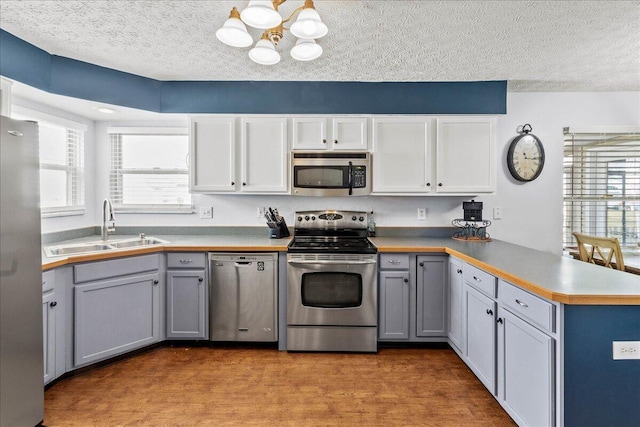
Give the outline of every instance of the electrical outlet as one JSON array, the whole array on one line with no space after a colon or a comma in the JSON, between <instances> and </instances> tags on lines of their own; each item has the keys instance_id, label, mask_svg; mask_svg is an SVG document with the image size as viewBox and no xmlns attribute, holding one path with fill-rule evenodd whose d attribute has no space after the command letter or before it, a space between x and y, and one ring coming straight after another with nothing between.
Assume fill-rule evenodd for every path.
<instances>
[{"instance_id":1,"label":"electrical outlet","mask_svg":"<svg viewBox=\"0 0 640 427\"><path fill-rule=\"evenodd\" d=\"M258 207L257 210L257 217L259 218L263 218L265 215L265 207Z\"/></svg>"},{"instance_id":2,"label":"electrical outlet","mask_svg":"<svg viewBox=\"0 0 640 427\"><path fill-rule=\"evenodd\" d=\"M615 360L636 359L640 360L640 341L613 341L613 359Z\"/></svg>"},{"instance_id":3,"label":"electrical outlet","mask_svg":"<svg viewBox=\"0 0 640 427\"><path fill-rule=\"evenodd\" d=\"M203 219L212 219L213 217L213 208L211 207L200 207L200 218Z\"/></svg>"},{"instance_id":4,"label":"electrical outlet","mask_svg":"<svg viewBox=\"0 0 640 427\"><path fill-rule=\"evenodd\" d=\"M417 220L421 221L425 221L426 219L426 209L424 208L418 208L417 211Z\"/></svg>"},{"instance_id":5,"label":"electrical outlet","mask_svg":"<svg viewBox=\"0 0 640 427\"><path fill-rule=\"evenodd\" d=\"M493 219L496 220L501 220L502 218L502 211L501 207L494 207L493 210Z\"/></svg>"}]
</instances>

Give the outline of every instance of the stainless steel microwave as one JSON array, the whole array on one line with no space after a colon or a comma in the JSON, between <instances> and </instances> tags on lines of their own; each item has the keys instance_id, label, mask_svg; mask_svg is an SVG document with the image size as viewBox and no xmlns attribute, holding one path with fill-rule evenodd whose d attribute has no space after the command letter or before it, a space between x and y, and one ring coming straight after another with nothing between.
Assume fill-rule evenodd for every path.
<instances>
[{"instance_id":1,"label":"stainless steel microwave","mask_svg":"<svg viewBox=\"0 0 640 427\"><path fill-rule=\"evenodd\" d=\"M294 151L291 158L292 184L291 195L310 196L349 196L368 195L370 191L371 170L369 152L324 152Z\"/></svg>"}]
</instances>

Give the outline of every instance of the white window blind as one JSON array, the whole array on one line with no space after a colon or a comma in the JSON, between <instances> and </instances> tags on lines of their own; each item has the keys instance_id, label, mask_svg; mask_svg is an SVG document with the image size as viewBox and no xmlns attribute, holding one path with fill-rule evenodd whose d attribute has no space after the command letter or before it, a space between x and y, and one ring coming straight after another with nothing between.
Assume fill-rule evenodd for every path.
<instances>
[{"instance_id":1,"label":"white window blind","mask_svg":"<svg viewBox=\"0 0 640 427\"><path fill-rule=\"evenodd\" d=\"M109 128L111 150L110 191L110 197L117 211L144 212L191 211L191 196L189 192L188 157L188 142L187 129L131 128Z\"/></svg>"},{"instance_id":2,"label":"white window blind","mask_svg":"<svg viewBox=\"0 0 640 427\"><path fill-rule=\"evenodd\" d=\"M40 187L40 204L43 216L53 216L77 214L84 212L84 134L87 126L64 119L14 106L12 117L21 120L33 120L38 122L39 128Z\"/></svg>"},{"instance_id":3,"label":"white window blind","mask_svg":"<svg viewBox=\"0 0 640 427\"><path fill-rule=\"evenodd\" d=\"M640 129L609 129L605 130L589 129L584 130L564 128L564 232L563 241L565 247L575 247L576 243L572 232L604 237L617 237L623 247L637 247L640 237Z\"/></svg>"}]
</instances>

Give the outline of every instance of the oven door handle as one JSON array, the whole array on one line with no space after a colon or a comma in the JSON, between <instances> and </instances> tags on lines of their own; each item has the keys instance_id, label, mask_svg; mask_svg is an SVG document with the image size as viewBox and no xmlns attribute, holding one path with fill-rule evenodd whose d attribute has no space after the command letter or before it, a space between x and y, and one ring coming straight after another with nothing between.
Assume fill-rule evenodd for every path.
<instances>
[{"instance_id":1,"label":"oven door handle","mask_svg":"<svg viewBox=\"0 0 640 427\"><path fill-rule=\"evenodd\" d=\"M307 261L291 260L286 261L290 264L316 264L335 265L339 264L348 265L359 265L374 264L377 262L374 260L352 261L338 260L311 260Z\"/></svg>"},{"instance_id":2,"label":"oven door handle","mask_svg":"<svg viewBox=\"0 0 640 427\"><path fill-rule=\"evenodd\" d=\"M353 193L353 166L351 161L349 161L348 172L349 179L348 184L348 195L352 195Z\"/></svg>"}]
</instances>

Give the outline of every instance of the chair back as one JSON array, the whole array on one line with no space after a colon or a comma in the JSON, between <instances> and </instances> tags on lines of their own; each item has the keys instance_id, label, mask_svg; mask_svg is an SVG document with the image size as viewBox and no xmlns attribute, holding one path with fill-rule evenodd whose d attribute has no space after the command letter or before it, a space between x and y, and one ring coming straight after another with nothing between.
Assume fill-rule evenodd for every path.
<instances>
[{"instance_id":1,"label":"chair back","mask_svg":"<svg viewBox=\"0 0 640 427\"><path fill-rule=\"evenodd\" d=\"M617 238L611 238L591 236L574 232L573 234L576 238L581 260L587 262L594 264L603 265L609 268L617 268L618 270L625 271L625 268L621 248Z\"/></svg>"}]
</instances>

